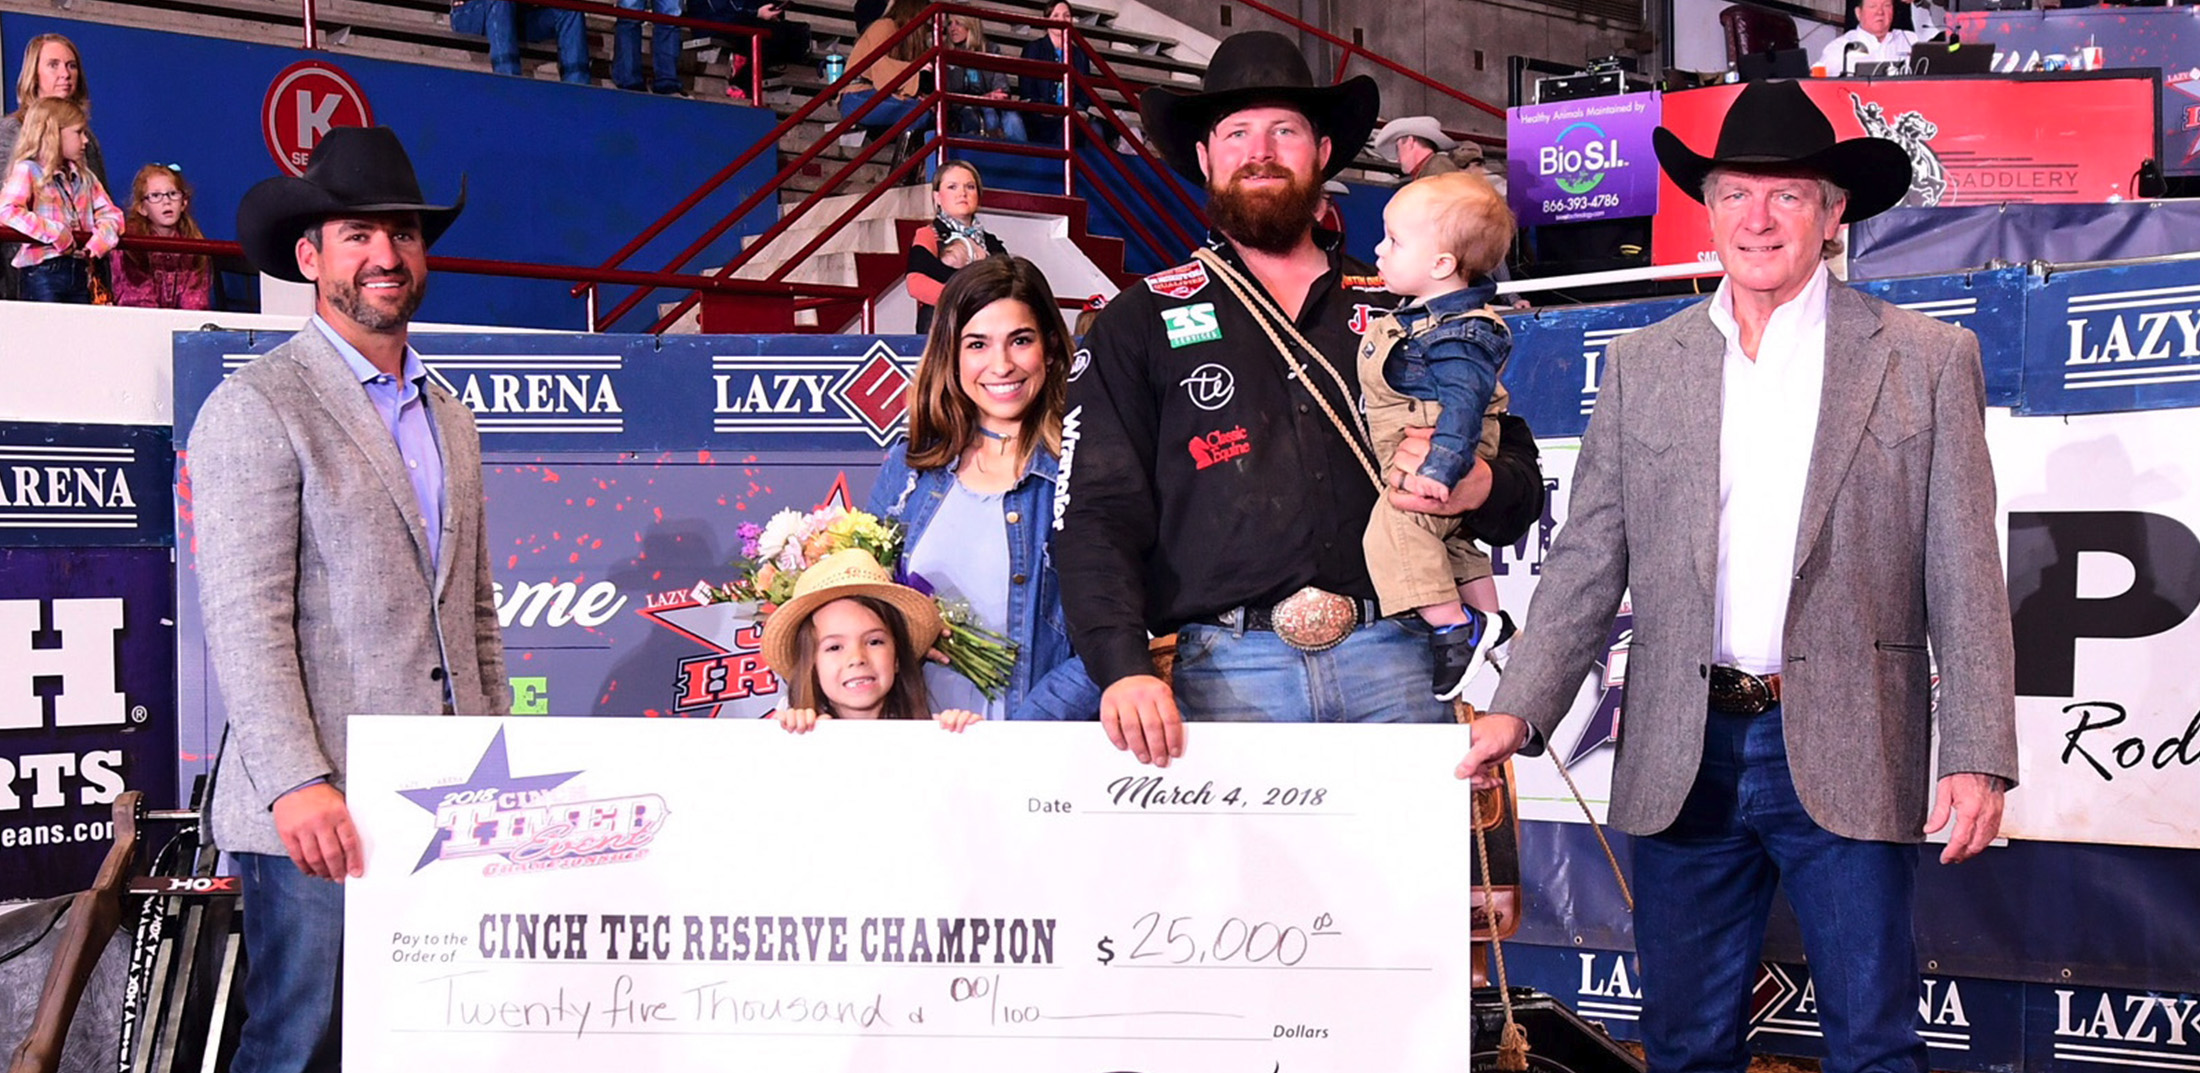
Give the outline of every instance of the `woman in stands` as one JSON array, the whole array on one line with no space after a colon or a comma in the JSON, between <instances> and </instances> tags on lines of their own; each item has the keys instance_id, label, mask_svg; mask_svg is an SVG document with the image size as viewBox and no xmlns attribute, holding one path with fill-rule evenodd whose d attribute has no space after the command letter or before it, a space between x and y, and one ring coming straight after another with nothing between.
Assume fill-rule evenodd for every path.
<instances>
[{"instance_id":1,"label":"woman in stands","mask_svg":"<svg viewBox=\"0 0 2200 1073\"><path fill-rule=\"evenodd\" d=\"M116 305L136 307L199 310L212 309L212 262L210 256L119 248L108 255ZM191 192L177 166L150 163L141 168L134 179L124 234L199 239L205 237L190 210Z\"/></svg>"},{"instance_id":2,"label":"woman in stands","mask_svg":"<svg viewBox=\"0 0 2200 1073\"><path fill-rule=\"evenodd\" d=\"M1021 57L1052 63L1068 62L1079 74L1090 75L1090 60L1083 52L1070 50L1068 29L1051 28L1024 46ZM1065 79L1027 75L1020 78L1018 95L1025 100L1048 104L1061 104L1071 99ZM1027 118L1026 126L1033 141L1055 146L1061 145L1063 118L1034 115ZM1068 0L1056 0L1046 11L1046 18L1067 21L1074 20L1074 12ZM1074 95L1079 109L1090 104L1085 94L1081 90Z\"/></svg>"},{"instance_id":3,"label":"woman in stands","mask_svg":"<svg viewBox=\"0 0 2200 1073\"><path fill-rule=\"evenodd\" d=\"M699 10L692 12L696 17L765 31L757 44L766 76L777 76L788 66L807 61L811 50L813 31L809 23L786 18L786 3L760 0L702 0ZM737 100L746 100L749 80L745 75L750 58L751 39L744 35L726 35L722 38L728 47L728 72L727 95Z\"/></svg>"},{"instance_id":4,"label":"woman in stands","mask_svg":"<svg viewBox=\"0 0 2200 1073\"><path fill-rule=\"evenodd\" d=\"M887 49L887 42L922 11L926 0L893 0L884 15L864 27L853 45L849 66L852 71L870 65L839 98L839 110L846 117L880 94L881 86L886 94L857 124L867 129L876 130L889 127L920 108L916 99L921 92L920 71L912 62L927 49L927 37L923 31L912 32ZM920 118L908 129L911 136L928 128L929 117Z\"/></svg>"},{"instance_id":5,"label":"woman in stands","mask_svg":"<svg viewBox=\"0 0 2200 1073\"><path fill-rule=\"evenodd\" d=\"M936 215L928 227L920 229L908 256L907 289L918 304L915 332L926 333L932 325L935 305L941 300L942 290L960 269L988 258L1005 256L1008 252L1000 239L982 228L977 218L983 185L976 167L967 161L951 160L940 167L932 184Z\"/></svg>"},{"instance_id":6,"label":"woman in stands","mask_svg":"<svg viewBox=\"0 0 2200 1073\"><path fill-rule=\"evenodd\" d=\"M21 127L22 108L33 101L48 97L65 98L89 113L88 87L78 50L68 38L57 33L33 36L26 45L16 87L18 111L0 118L0 165L11 159ZM19 279L12 264L18 245L0 242L0 299L14 298L18 295ZM106 175L100 144L90 136L84 148L84 168L105 187Z\"/></svg>"},{"instance_id":7,"label":"woman in stands","mask_svg":"<svg viewBox=\"0 0 2200 1073\"><path fill-rule=\"evenodd\" d=\"M1044 275L1027 259L996 256L959 273L940 296L942 315L929 336L910 394L906 441L890 450L872 489L869 510L906 526L902 568L948 599L968 603L976 623L1017 643L1017 662L1003 696L989 699L961 675L928 661L925 681L936 707L976 710L993 719L1096 719L1100 694L1070 648L1059 597L1059 583L1048 549L1071 354L1067 330Z\"/></svg>"},{"instance_id":8,"label":"woman in stands","mask_svg":"<svg viewBox=\"0 0 2200 1073\"><path fill-rule=\"evenodd\" d=\"M1023 114L1015 110L992 107L961 106L957 110L959 132L1022 142L1028 139ZM1004 72L992 72L963 67L949 67L950 91L961 94L1006 101L1010 96L1010 76ZM992 55L981 21L973 15L954 15L948 22L949 43L954 49Z\"/></svg>"}]
</instances>

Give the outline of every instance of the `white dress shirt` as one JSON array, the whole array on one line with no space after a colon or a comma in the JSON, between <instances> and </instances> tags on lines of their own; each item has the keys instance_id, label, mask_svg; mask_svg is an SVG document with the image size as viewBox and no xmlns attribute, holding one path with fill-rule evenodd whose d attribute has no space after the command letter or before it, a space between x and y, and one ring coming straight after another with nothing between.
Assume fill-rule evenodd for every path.
<instances>
[{"instance_id":1,"label":"white dress shirt","mask_svg":"<svg viewBox=\"0 0 2200 1073\"><path fill-rule=\"evenodd\" d=\"M1716 599L1715 652L1718 662L1760 674L1779 671L1804 491L1818 420L1824 378L1826 313L1829 272L1822 264L1799 295L1777 308L1764 328L1754 361L1742 352L1730 281L1722 282L1710 308L1710 317L1725 339L1719 462L1720 483Z\"/></svg>"},{"instance_id":2,"label":"white dress shirt","mask_svg":"<svg viewBox=\"0 0 2200 1073\"><path fill-rule=\"evenodd\" d=\"M1855 65L1870 62L1889 62L1909 59L1913 45L1922 39L1908 30L1891 29L1883 40L1858 27L1837 37L1822 50L1816 65L1824 68L1830 77L1838 77L1851 73ZM1862 48L1850 51L1851 44L1862 44Z\"/></svg>"}]
</instances>

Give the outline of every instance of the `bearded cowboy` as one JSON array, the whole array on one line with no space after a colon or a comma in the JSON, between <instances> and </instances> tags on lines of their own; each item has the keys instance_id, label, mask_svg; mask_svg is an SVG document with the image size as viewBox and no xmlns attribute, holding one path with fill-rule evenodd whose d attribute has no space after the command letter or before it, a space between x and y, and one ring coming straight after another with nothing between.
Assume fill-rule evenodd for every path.
<instances>
[{"instance_id":1,"label":"bearded cowboy","mask_svg":"<svg viewBox=\"0 0 2200 1073\"><path fill-rule=\"evenodd\" d=\"M1746 1020L1772 891L1783 888L1799 919L1833 1072L1927 1070L1927 1052L1915 1028L1920 979L1911 918L1921 837L1947 828L1943 864L1968 859L1993 841L2016 770L2011 626L1994 522L1997 504L1985 437L1979 340L1970 332L1871 298L1833 279L1823 261L1838 252L1839 227L1895 206L1910 183L1909 159L1892 141L1842 140L1797 82L1764 82L1740 91L1707 158L1661 128L1653 137L1660 164L1681 190L1705 203L1726 278L1713 298L1613 343L1574 473L1570 500L1497 694L1457 774L1488 786L1507 755L1543 749L1603 646L1622 594L1631 590L1634 620L1625 727L1614 768L1610 822L1633 835L1643 1038L1654 1071L1744 1070Z\"/></svg>"},{"instance_id":2,"label":"bearded cowboy","mask_svg":"<svg viewBox=\"0 0 2200 1073\"><path fill-rule=\"evenodd\" d=\"M1409 438L1398 459L1375 459L1362 424L1354 359L1366 310L1395 303L1368 266L1343 255L1333 234L1313 228L1322 182L1342 170L1368 140L1379 103L1371 78L1318 86L1297 46L1279 34L1250 31L1222 42L1198 92L1159 86L1140 99L1146 131L1174 169L1206 186L1214 232L1194 261L1151 276L1107 305L1073 368L1054 554L1074 643L1103 692L1102 721L1113 743L1156 765L1182 754L1183 720L1446 721L1449 707L1430 696L1430 639L1417 617L1381 619L1360 540L1386 467L1416 468L1427 442ZM1462 515L1486 541L1511 542L1541 513L1542 484L1527 426L1506 417L1498 459L1478 463L1444 501L1392 494L1402 508ZM1172 684L1157 676L1147 639L1174 632L1179 640Z\"/></svg>"}]
</instances>

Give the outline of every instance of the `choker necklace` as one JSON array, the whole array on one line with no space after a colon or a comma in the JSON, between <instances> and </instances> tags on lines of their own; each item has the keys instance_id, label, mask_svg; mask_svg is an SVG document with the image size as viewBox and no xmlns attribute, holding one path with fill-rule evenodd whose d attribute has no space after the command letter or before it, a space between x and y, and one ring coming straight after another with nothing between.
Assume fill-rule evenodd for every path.
<instances>
[{"instance_id":1,"label":"choker necklace","mask_svg":"<svg viewBox=\"0 0 2200 1073\"><path fill-rule=\"evenodd\" d=\"M978 430L980 434L990 439L997 441L1006 441L1011 438L1010 434L997 432L980 426Z\"/></svg>"}]
</instances>

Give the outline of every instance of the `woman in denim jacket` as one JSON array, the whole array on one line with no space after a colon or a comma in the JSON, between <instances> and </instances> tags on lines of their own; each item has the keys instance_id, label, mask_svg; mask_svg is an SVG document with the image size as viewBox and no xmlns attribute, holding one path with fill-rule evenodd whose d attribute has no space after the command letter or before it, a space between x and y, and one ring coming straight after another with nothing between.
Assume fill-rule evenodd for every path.
<instances>
[{"instance_id":1,"label":"woman in denim jacket","mask_svg":"<svg viewBox=\"0 0 2200 1073\"><path fill-rule=\"evenodd\" d=\"M945 288L912 388L907 438L888 454L871 492L868 510L906 526L902 568L946 599L968 603L977 622L1018 644L1017 662L1002 697L987 699L967 680L936 662L925 666L928 689L940 705L980 711L992 719L1096 719L1100 694L1071 650L1061 609L1058 580L1048 552L1069 364L1069 335L1041 271L1025 258L996 256L962 269Z\"/></svg>"}]
</instances>

